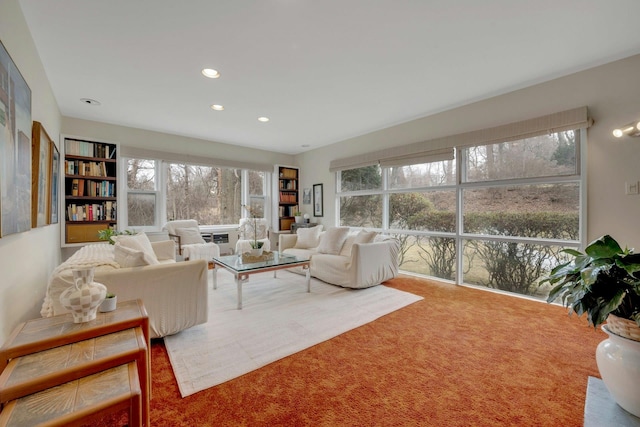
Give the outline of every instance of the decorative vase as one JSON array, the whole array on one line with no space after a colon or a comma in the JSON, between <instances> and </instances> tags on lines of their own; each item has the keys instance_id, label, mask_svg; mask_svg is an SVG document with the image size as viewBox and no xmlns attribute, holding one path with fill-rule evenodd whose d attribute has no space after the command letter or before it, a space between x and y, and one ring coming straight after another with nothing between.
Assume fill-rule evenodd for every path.
<instances>
[{"instance_id":1,"label":"decorative vase","mask_svg":"<svg viewBox=\"0 0 640 427\"><path fill-rule=\"evenodd\" d=\"M601 329L610 336L600 343L596 350L596 357L597 365L603 381L613 398L619 406L635 416L640 418L640 342L617 335L610 331L606 324Z\"/></svg>"},{"instance_id":2,"label":"decorative vase","mask_svg":"<svg viewBox=\"0 0 640 427\"><path fill-rule=\"evenodd\" d=\"M70 310L73 316L74 323L81 323L90 321L95 319L97 309L105 298L107 291L106 287L102 284L93 281L95 267L80 268L72 270L74 285L62 292L60 296L60 302L66 309Z\"/></svg>"},{"instance_id":3,"label":"decorative vase","mask_svg":"<svg viewBox=\"0 0 640 427\"><path fill-rule=\"evenodd\" d=\"M295 217L295 222L299 224L305 223L304 222L304 217L302 216L295 216L294 219Z\"/></svg>"},{"instance_id":4,"label":"decorative vase","mask_svg":"<svg viewBox=\"0 0 640 427\"><path fill-rule=\"evenodd\" d=\"M117 303L117 296L114 296L109 298L105 298L103 302L100 304L99 309L100 312L108 312L113 311L116 309Z\"/></svg>"}]
</instances>

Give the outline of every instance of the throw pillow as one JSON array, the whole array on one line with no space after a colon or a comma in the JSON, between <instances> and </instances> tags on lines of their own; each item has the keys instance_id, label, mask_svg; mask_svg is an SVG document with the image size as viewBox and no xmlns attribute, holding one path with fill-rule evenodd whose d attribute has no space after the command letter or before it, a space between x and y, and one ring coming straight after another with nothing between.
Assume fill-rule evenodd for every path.
<instances>
[{"instance_id":1,"label":"throw pillow","mask_svg":"<svg viewBox=\"0 0 640 427\"><path fill-rule=\"evenodd\" d=\"M347 238L350 228L348 227L330 227L326 232L318 247L318 253L329 254L335 255L339 254Z\"/></svg>"},{"instance_id":2,"label":"throw pillow","mask_svg":"<svg viewBox=\"0 0 640 427\"><path fill-rule=\"evenodd\" d=\"M357 235L354 244L359 243L359 244L366 243L372 243L377 235L378 235L378 233L374 231L369 231L361 230Z\"/></svg>"},{"instance_id":3,"label":"throw pillow","mask_svg":"<svg viewBox=\"0 0 640 427\"><path fill-rule=\"evenodd\" d=\"M319 225L314 227L308 228L300 228L296 230L297 238L294 248L299 249L307 249L316 248L319 243L319 237L323 226Z\"/></svg>"},{"instance_id":4,"label":"throw pillow","mask_svg":"<svg viewBox=\"0 0 640 427\"><path fill-rule=\"evenodd\" d=\"M124 246L118 241L114 246L114 255L115 261L119 264L121 268L134 267L148 265L147 261L145 259L144 252L132 249Z\"/></svg>"},{"instance_id":5,"label":"throw pillow","mask_svg":"<svg viewBox=\"0 0 640 427\"><path fill-rule=\"evenodd\" d=\"M134 250L144 252L144 258L147 264L159 264L159 262L152 247L151 243L145 233L142 232L135 235L125 235L117 236L116 243L120 243L122 247L123 246Z\"/></svg>"},{"instance_id":6,"label":"throw pillow","mask_svg":"<svg viewBox=\"0 0 640 427\"><path fill-rule=\"evenodd\" d=\"M350 256L353 244L356 243L369 243L373 242L378 233L374 231L368 231L362 230L355 234L350 234L345 242L339 255L346 256Z\"/></svg>"},{"instance_id":7,"label":"throw pillow","mask_svg":"<svg viewBox=\"0 0 640 427\"><path fill-rule=\"evenodd\" d=\"M206 242L202 237L201 233L197 227L191 227L189 228L177 228L176 233L180 238L181 245L196 244L202 244Z\"/></svg>"}]
</instances>

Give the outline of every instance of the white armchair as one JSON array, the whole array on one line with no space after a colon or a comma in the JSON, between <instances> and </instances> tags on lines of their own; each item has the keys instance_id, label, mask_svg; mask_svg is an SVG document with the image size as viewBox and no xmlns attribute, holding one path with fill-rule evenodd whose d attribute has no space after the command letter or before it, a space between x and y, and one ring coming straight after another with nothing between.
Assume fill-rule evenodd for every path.
<instances>
[{"instance_id":1,"label":"white armchair","mask_svg":"<svg viewBox=\"0 0 640 427\"><path fill-rule=\"evenodd\" d=\"M239 239L236 244L236 253L240 254L248 252L252 249L251 244L254 240L254 232L255 234L255 239L259 242L263 242L263 250L268 251L270 250L269 229L268 221L264 218L241 218L239 225Z\"/></svg>"},{"instance_id":2,"label":"white armchair","mask_svg":"<svg viewBox=\"0 0 640 427\"><path fill-rule=\"evenodd\" d=\"M166 230L171 238L177 242L176 246L179 254L183 256L185 260L194 259L204 259L208 261L215 257L220 257L220 250L218 244L211 242L205 242L201 234L196 220L176 220L167 222L162 230Z\"/></svg>"}]
</instances>

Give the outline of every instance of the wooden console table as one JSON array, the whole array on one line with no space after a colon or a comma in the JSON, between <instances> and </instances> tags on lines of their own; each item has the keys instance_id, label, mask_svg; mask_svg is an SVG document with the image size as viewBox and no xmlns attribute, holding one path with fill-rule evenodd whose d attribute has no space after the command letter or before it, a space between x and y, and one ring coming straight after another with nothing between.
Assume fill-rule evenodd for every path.
<instances>
[{"instance_id":1,"label":"wooden console table","mask_svg":"<svg viewBox=\"0 0 640 427\"><path fill-rule=\"evenodd\" d=\"M149 425L149 401L151 396L150 377L150 340L148 315L141 300L119 302L116 311L98 314L95 320L82 323L74 323L71 313L51 317L34 319L18 325L0 350L0 405L5 405L8 401L18 399L32 393L42 392L76 380L82 381L89 376L117 368L119 366L135 366L141 392L141 416L143 425Z\"/></svg>"}]
</instances>

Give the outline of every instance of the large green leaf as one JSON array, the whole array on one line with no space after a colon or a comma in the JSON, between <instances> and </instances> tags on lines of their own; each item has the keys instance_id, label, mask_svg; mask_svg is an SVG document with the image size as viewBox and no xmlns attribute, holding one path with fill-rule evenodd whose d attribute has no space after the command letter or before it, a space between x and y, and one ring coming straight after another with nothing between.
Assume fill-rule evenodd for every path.
<instances>
[{"instance_id":1,"label":"large green leaf","mask_svg":"<svg viewBox=\"0 0 640 427\"><path fill-rule=\"evenodd\" d=\"M595 240L586 247L585 253L595 259L604 258L611 258L622 253L623 252L618 242L609 235L605 235L598 239Z\"/></svg>"}]
</instances>

